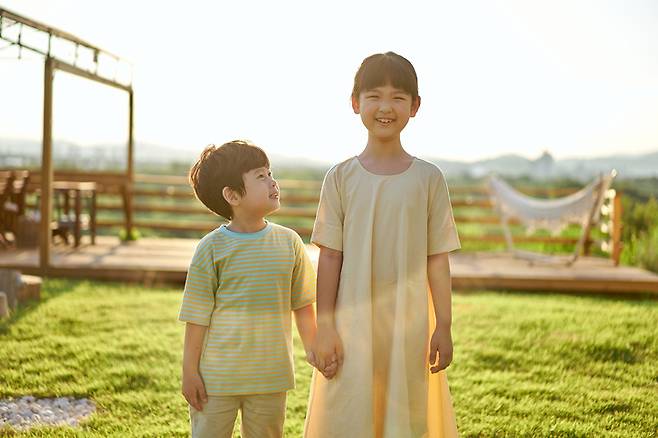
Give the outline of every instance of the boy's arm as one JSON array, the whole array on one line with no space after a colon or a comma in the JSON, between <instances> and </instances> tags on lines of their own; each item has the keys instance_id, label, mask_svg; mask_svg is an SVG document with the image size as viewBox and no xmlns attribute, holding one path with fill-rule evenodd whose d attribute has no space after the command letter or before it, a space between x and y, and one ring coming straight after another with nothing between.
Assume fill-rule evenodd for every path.
<instances>
[{"instance_id":1,"label":"boy's arm","mask_svg":"<svg viewBox=\"0 0 658 438\"><path fill-rule=\"evenodd\" d=\"M207 403L207 396L204 385L199 372L199 363L203 347L203 343L207 329L206 326L190 323L186 323L184 347L182 384L182 392L188 403L198 411L202 411L202 403Z\"/></svg>"},{"instance_id":2,"label":"boy's arm","mask_svg":"<svg viewBox=\"0 0 658 438\"><path fill-rule=\"evenodd\" d=\"M295 319L298 332L302 341L307 357L309 361L312 350L313 343L315 339L317 329L315 312L313 304L310 304L301 308L294 310Z\"/></svg>"},{"instance_id":3,"label":"boy's arm","mask_svg":"<svg viewBox=\"0 0 658 438\"><path fill-rule=\"evenodd\" d=\"M453 352L453 347L451 335L451 325L452 321L451 310L451 281L449 261L449 256L447 252L428 256L428 277L436 320L436 327L431 339L430 346L430 360L431 372L435 373L448 367L452 360ZM436 363L437 352L439 357L438 363Z\"/></svg>"},{"instance_id":4,"label":"boy's arm","mask_svg":"<svg viewBox=\"0 0 658 438\"><path fill-rule=\"evenodd\" d=\"M343 361L343 348L335 328L334 314L343 257L343 252L324 247L320 247L320 252L318 265L317 288L318 328L314 351L315 357L319 370L322 371L334 361L341 365Z\"/></svg>"}]
</instances>

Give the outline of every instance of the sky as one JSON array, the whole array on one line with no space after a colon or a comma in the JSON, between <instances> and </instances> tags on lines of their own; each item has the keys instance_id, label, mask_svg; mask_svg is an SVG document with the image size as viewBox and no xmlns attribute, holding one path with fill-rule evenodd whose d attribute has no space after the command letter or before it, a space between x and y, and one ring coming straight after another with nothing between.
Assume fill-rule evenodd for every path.
<instances>
[{"instance_id":1,"label":"sky","mask_svg":"<svg viewBox=\"0 0 658 438\"><path fill-rule=\"evenodd\" d=\"M409 59L417 69L422 106L402 134L403 145L413 155L470 161L506 154L519 154L533 159L547 149L557 158L602 156L620 153L634 154L658 150L658 4L655 0L541 1L514 0L418 1L233 1L158 1L0 0L1 7L66 31L131 61L135 96L135 140L180 149L197 156L207 143L221 143L237 138L249 139L273 154L335 163L362 151L368 135L348 101L354 74L364 57L393 49ZM125 142L127 131L126 94L64 73L56 74L54 137L84 145ZM16 59L15 52L0 40L0 137L41 139L43 61L24 52L24 59Z\"/></svg>"}]
</instances>

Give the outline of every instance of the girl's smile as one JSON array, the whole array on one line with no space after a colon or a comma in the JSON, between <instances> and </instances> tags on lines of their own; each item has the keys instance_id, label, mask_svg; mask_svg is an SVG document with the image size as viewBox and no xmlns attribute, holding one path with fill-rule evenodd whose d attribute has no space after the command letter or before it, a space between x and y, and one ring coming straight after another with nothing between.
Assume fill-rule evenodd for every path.
<instances>
[{"instance_id":1,"label":"girl's smile","mask_svg":"<svg viewBox=\"0 0 658 438\"><path fill-rule=\"evenodd\" d=\"M353 109L356 114L360 114L363 124L369 130L369 135L380 141L389 141L399 139L400 132L404 129L410 118L415 116L419 106L419 100L413 99L410 93L388 84L361 92L357 98L353 97L352 102Z\"/></svg>"}]
</instances>

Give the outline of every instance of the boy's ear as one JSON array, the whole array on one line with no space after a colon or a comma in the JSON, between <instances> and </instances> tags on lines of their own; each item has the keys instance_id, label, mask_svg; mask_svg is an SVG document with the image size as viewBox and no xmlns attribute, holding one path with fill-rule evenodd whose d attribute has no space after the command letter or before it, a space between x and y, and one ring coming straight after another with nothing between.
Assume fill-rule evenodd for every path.
<instances>
[{"instance_id":1,"label":"boy's ear","mask_svg":"<svg viewBox=\"0 0 658 438\"><path fill-rule=\"evenodd\" d=\"M358 97L351 96L351 102L353 110L355 114L360 114L359 100Z\"/></svg>"},{"instance_id":2,"label":"boy's ear","mask_svg":"<svg viewBox=\"0 0 658 438\"><path fill-rule=\"evenodd\" d=\"M421 99L419 95L417 98L413 99L412 105L411 108L410 117L415 117L419 109L421 103Z\"/></svg>"},{"instance_id":3,"label":"boy's ear","mask_svg":"<svg viewBox=\"0 0 658 438\"><path fill-rule=\"evenodd\" d=\"M237 192L230 188L230 187L227 186L222 189L222 195L223 197L229 205L234 206L235 206L239 205L240 197Z\"/></svg>"}]
</instances>

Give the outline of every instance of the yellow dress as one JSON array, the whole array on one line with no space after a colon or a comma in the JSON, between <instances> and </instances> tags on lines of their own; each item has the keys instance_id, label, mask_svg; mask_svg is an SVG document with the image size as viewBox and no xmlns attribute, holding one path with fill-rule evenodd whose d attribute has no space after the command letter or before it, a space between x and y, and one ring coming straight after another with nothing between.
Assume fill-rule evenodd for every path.
<instances>
[{"instance_id":1,"label":"yellow dress","mask_svg":"<svg viewBox=\"0 0 658 438\"><path fill-rule=\"evenodd\" d=\"M457 436L456 424L445 371L431 375L428 364L429 340L435 325L427 277L427 255L452 251L460 247L444 176L435 165L416 158L406 171L393 175L376 175L365 169L354 157L333 167L325 177L312 238L314 244L343 251L343 262L335 310L336 327L344 347L344 364L334 379L328 381L319 373L314 373L305 428L306 438L436 438Z\"/></svg>"}]
</instances>

